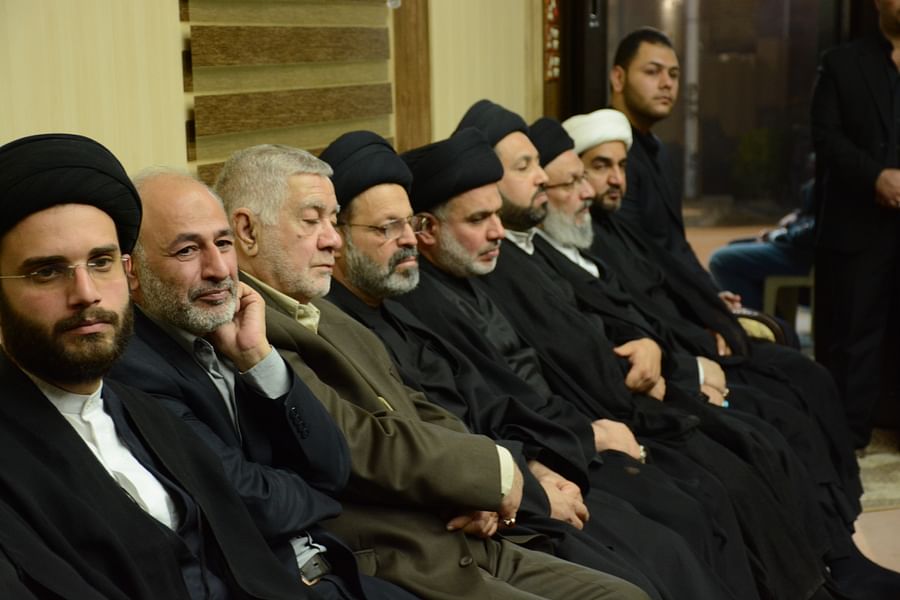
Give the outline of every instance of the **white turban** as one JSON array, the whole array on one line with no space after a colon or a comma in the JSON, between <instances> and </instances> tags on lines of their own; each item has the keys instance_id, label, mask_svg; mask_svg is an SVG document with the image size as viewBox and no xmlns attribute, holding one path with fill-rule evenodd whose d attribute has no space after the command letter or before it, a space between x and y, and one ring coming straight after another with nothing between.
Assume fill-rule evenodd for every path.
<instances>
[{"instance_id":1,"label":"white turban","mask_svg":"<svg viewBox=\"0 0 900 600\"><path fill-rule=\"evenodd\" d=\"M574 141L574 151L580 155L585 151L598 145L612 141L621 141L625 143L626 149L630 149L632 142L632 128L627 118L622 112L612 109L600 109L588 114L577 115L569 118L562 123L565 130Z\"/></svg>"}]
</instances>

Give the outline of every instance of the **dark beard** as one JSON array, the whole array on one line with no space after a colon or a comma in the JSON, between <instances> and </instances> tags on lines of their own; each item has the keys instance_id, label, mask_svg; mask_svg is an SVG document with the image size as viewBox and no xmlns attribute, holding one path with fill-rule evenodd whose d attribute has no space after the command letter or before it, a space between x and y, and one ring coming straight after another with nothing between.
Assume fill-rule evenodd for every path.
<instances>
[{"instance_id":1,"label":"dark beard","mask_svg":"<svg viewBox=\"0 0 900 600\"><path fill-rule=\"evenodd\" d=\"M103 377L115 362L124 352L133 330L133 314L130 301L120 318L116 312L95 308L89 308L74 316L57 322L49 335L44 327L17 312L9 306L4 296L0 293L0 322L2 326L3 350L18 366L39 378L54 384L81 384L93 382ZM76 347L65 347L60 340L62 334L86 318L99 319L110 323L115 331L111 342L102 334L91 334L79 339Z\"/></svg>"},{"instance_id":2,"label":"dark beard","mask_svg":"<svg viewBox=\"0 0 900 600\"><path fill-rule=\"evenodd\" d=\"M501 209L499 215L504 226L515 231L526 231L542 223L546 216L548 208L546 203L537 208L532 204L527 207L522 207L509 200L505 195L501 193L502 203Z\"/></svg>"}]
</instances>

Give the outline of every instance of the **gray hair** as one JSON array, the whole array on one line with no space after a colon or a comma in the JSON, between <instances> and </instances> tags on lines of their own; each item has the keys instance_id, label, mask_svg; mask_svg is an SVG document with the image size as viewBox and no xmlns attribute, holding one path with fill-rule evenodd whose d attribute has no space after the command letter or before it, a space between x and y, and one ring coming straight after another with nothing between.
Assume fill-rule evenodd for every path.
<instances>
[{"instance_id":1,"label":"gray hair","mask_svg":"<svg viewBox=\"0 0 900 600\"><path fill-rule=\"evenodd\" d=\"M223 200L226 211L230 215L238 208L245 207L254 212L265 225L272 225L276 223L281 207L288 195L287 179L292 175L309 174L330 177L333 172L330 166L307 151L285 145L263 144L237 151L226 161L213 187Z\"/></svg>"}]
</instances>

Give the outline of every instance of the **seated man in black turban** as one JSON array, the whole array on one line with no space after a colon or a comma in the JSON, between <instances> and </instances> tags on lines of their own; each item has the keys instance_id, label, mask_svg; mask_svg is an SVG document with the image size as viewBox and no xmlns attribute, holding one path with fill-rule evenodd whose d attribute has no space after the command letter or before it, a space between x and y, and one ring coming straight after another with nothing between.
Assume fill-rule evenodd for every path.
<instances>
[{"instance_id":1,"label":"seated man in black turban","mask_svg":"<svg viewBox=\"0 0 900 600\"><path fill-rule=\"evenodd\" d=\"M127 280L129 257L140 227L142 211L138 195L116 158L100 144L78 135L50 134L20 139L0 148L0 331L4 347L0 360L0 437L3 449L0 458L0 584L4 597L85 599L317 598L281 567L228 482L216 457L178 420L145 394L104 379L104 375L124 350L133 322Z\"/></svg>"},{"instance_id":2,"label":"seated man in black turban","mask_svg":"<svg viewBox=\"0 0 900 600\"><path fill-rule=\"evenodd\" d=\"M801 596L821 582L823 568L816 555L825 543L813 516L793 506L809 502L783 468L791 453L775 431L771 442L752 427L712 407L706 407L664 379L666 403L659 402L650 377L645 386L629 377L639 362L660 362L658 350L654 361L636 360L630 349L613 343L607 336L602 318L581 312L574 299L566 295L549 274L540 269L533 254L535 228L546 216L547 197L543 187L549 181L541 168L539 154L528 138L528 125L518 116L487 100L476 103L461 120L458 131L473 126L485 133L504 169L498 185L501 202L490 211L453 212L433 209L435 200L420 160L410 164L414 174L411 198L414 208L428 216L432 234L420 236L420 250L433 265L434 277L463 302L445 300L447 294L414 292L399 299L421 319L451 340L472 329L472 324L489 317L492 322L481 333L507 354L510 364L519 369L515 355L507 353L523 340L537 353L552 390L574 403L591 418L612 417L627 423L650 449L651 460L671 474L686 477L713 475L728 491L728 498L738 514L747 549L765 566L757 572L757 583L764 595L769 589L788 596ZM466 321L441 319L433 306L450 301L468 307L470 318ZM479 214L499 215L503 226L480 226ZM444 185L450 188L457 179L448 174ZM783 534L796 529L796 536Z\"/></svg>"},{"instance_id":3,"label":"seated man in black turban","mask_svg":"<svg viewBox=\"0 0 900 600\"><path fill-rule=\"evenodd\" d=\"M524 485L522 471L509 450L485 436L470 434L458 418L426 401L422 394L403 385L382 344L369 331L322 298L329 290L335 255L341 252L341 240L336 231L338 208L329 165L299 149L271 144L244 149L228 159L215 185L232 219L241 278L261 293L267 303L266 326L269 339L330 412L347 437L353 462L350 482L341 495L344 513L326 524L353 546L365 568L430 600L454 600L458 598L532 599L537 598L647 598L643 592L623 580L515 545L512 539L541 543L540 536L522 535L518 528L505 530L504 538L494 538L500 516L510 526L516 522ZM321 156L332 160L354 154L347 164L353 175L340 184L362 190L374 171L380 173L385 185L375 195L408 185L408 169L384 158L394 153L383 139L371 132L353 132L335 141ZM388 237L412 235L408 214L396 213L379 222L351 220L352 227ZM397 265L404 272L409 264Z\"/></svg>"},{"instance_id":4,"label":"seated man in black turban","mask_svg":"<svg viewBox=\"0 0 900 600\"><path fill-rule=\"evenodd\" d=\"M333 180L342 209L339 230L344 244L335 261L335 281L327 298L381 337L406 385L423 391L426 399L456 414L474 432L520 449L540 487L527 489L517 523L549 535L556 556L613 573L648 588L635 574L651 581L661 598L724 598L730 596L696 555L718 560L721 554L729 555L703 509L656 469L639 462L640 448L630 435L619 445L616 434L628 432L624 425L604 420L593 422L559 397L542 393L518 377L477 335L449 343L390 298L401 297L415 288L419 280L415 234L411 228L386 235L358 224L389 222L397 216L413 214L405 188L414 183L404 161L385 143L379 167L359 167L367 148L359 139L355 145L348 136L340 140L342 152L325 152L334 170ZM433 203L455 207L473 198L500 201L495 185L502 175L501 165L482 134L473 128L410 153L416 155L425 197ZM668 528L640 514L626 501L628 492L655 497L677 531L690 537L690 545ZM407 172L402 185L387 184L385 172ZM453 318L444 302L431 305L435 313ZM476 226L496 220L496 216L472 219ZM620 570L622 561L633 573Z\"/></svg>"}]
</instances>

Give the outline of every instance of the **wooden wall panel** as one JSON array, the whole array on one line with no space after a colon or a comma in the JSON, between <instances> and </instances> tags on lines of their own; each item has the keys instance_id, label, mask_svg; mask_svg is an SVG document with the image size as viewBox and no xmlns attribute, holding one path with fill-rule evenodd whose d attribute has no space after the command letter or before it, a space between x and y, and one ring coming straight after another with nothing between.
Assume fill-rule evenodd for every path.
<instances>
[{"instance_id":1,"label":"wooden wall panel","mask_svg":"<svg viewBox=\"0 0 900 600\"><path fill-rule=\"evenodd\" d=\"M386 138L392 135L390 115L381 115L376 117L317 123L294 127L251 131L240 133L202 137L202 144L197 151L196 160L203 162L208 162L223 158L240 149L254 145L268 143L291 145L306 149L319 146L325 146L346 131L359 130L371 130Z\"/></svg>"},{"instance_id":2,"label":"wooden wall panel","mask_svg":"<svg viewBox=\"0 0 900 600\"><path fill-rule=\"evenodd\" d=\"M385 18L385 0L190 0L189 17L191 22L254 24L300 25L307 24L314 24L318 26L352 26L383 27Z\"/></svg>"},{"instance_id":3,"label":"wooden wall panel","mask_svg":"<svg viewBox=\"0 0 900 600\"><path fill-rule=\"evenodd\" d=\"M331 87L238 94L224 94L195 96L195 124L197 136L201 136L294 126L303 124L388 114L392 113L392 99L390 83L372 85Z\"/></svg>"},{"instance_id":4,"label":"wooden wall panel","mask_svg":"<svg viewBox=\"0 0 900 600\"><path fill-rule=\"evenodd\" d=\"M191 51L193 67L216 66L237 66L316 62L341 62L386 59L390 57L388 32L386 28L254 26L191 26Z\"/></svg>"},{"instance_id":5,"label":"wooden wall panel","mask_svg":"<svg viewBox=\"0 0 900 600\"><path fill-rule=\"evenodd\" d=\"M389 66L386 60L348 63L330 63L256 66L248 67L210 67L194 68L192 74L198 88L207 93L231 93L274 90L295 87L306 88L320 86L372 84L389 81Z\"/></svg>"},{"instance_id":6,"label":"wooden wall panel","mask_svg":"<svg viewBox=\"0 0 900 600\"><path fill-rule=\"evenodd\" d=\"M429 51L428 0L406 0L394 16L395 77L397 110L398 116L396 127L397 150L401 152L427 144L432 141L431 103L431 56Z\"/></svg>"},{"instance_id":7,"label":"wooden wall panel","mask_svg":"<svg viewBox=\"0 0 900 600\"><path fill-rule=\"evenodd\" d=\"M383 0L181 0L185 40L185 102L190 117L186 127L189 158L203 180L212 181L226 158L235 150L261 143L278 143L319 151L344 132L356 129L370 129L392 140L394 109L390 11Z\"/></svg>"}]
</instances>

